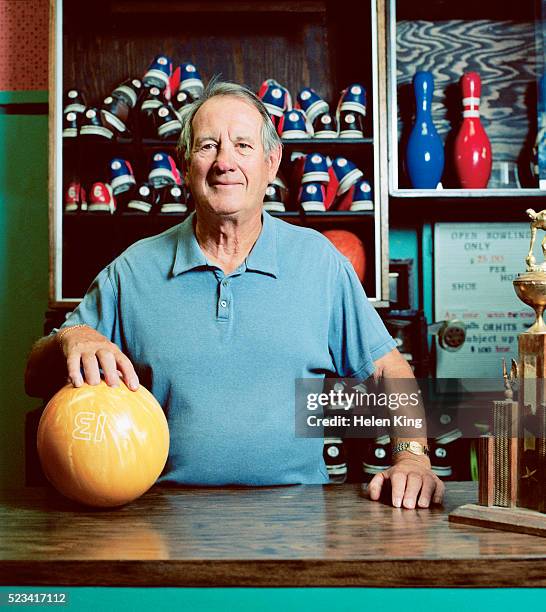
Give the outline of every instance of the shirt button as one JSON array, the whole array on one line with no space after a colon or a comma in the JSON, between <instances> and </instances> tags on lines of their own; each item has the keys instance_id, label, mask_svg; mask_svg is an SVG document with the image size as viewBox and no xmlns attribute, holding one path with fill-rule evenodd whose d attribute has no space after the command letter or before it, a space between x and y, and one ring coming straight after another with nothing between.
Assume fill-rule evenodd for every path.
<instances>
[{"instance_id":1,"label":"shirt button","mask_svg":"<svg viewBox=\"0 0 546 612\"><path fill-rule=\"evenodd\" d=\"M220 304L224 309L227 305L227 301L223 300L220 303Z\"/></svg>"},{"instance_id":2,"label":"shirt button","mask_svg":"<svg viewBox=\"0 0 546 612\"><path fill-rule=\"evenodd\" d=\"M228 280L224 280L222 283L223 286L226 287L229 285L229 281Z\"/></svg>"}]
</instances>

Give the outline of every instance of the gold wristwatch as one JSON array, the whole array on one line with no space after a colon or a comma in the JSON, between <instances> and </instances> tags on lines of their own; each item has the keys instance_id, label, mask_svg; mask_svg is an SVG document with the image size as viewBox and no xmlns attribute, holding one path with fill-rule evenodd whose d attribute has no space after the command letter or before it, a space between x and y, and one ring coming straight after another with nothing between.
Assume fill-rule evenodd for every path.
<instances>
[{"instance_id":1,"label":"gold wristwatch","mask_svg":"<svg viewBox=\"0 0 546 612\"><path fill-rule=\"evenodd\" d=\"M416 441L411 441L409 442L402 442L395 445L392 449L392 454L394 455L399 452L403 451L407 451L415 455L429 455L429 451L428 447L423 445Z\"/></svg>"}]
</instances>

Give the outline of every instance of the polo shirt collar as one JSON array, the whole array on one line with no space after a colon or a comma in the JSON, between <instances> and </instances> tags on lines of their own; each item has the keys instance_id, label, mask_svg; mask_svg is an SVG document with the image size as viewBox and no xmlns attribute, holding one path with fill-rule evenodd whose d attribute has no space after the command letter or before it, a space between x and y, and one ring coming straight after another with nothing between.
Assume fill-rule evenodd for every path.
<instances>
[{"instance_id":1,"label":"polo shirt collar","mask_svg":"<svg viewBox=\"0 0 546 612\"><path fill-rule=\"evenodd\" d=\"M258 238L245 262L247 271L259 272L278 277L277 229L273 218L268 212L262 211L262 229ZM172 272L173 277L193 269L208 267L208 262L198 243L194 233L193 222L196 212L192 212L179 227L178 240Z\"/></svg>"},{"instance_id":2,"label":"polo shirt collar","mask_svg":"<svg viewBox=\"0 0 546 612\"><path fill-rule=\"evenodd\" d=\"M247 257L246 262L247 270L252 271L260 272L271 275L277 278L279 273L278 270L277 233L276 220L266 211L262 211L262 229L258 238L252 249Z\"/></svg>"},{"instance_id":3,"label":"polo shirt collar","mask_svg":"<svg viewBox=\"0 0 546 612\"><path fill-rule=\"evenodd\" d=\"M207 260L196 239L193 227L193 220L196 212L192 212L179 226L177 246L173 268L172 270L173 276L198 268L207 266Z\"/></svg>"}]
</instances>

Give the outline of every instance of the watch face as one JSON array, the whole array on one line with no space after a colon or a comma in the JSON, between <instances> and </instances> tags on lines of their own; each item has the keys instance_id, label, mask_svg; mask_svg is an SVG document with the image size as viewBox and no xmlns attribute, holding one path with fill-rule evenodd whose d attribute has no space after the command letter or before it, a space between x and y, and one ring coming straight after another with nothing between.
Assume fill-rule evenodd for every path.
<instances>
[{"instance_id":1,"label":"watch face","mask_svg":"<svg viewBox=\"0 0 546 612\"><path fill-rule=\"evenodd\" d=\"M413 453L416 454L422 454L422 449L421 445L417 442L413 441L409 443L409 445L408 450Z\"/></svg>"}]
</instances>

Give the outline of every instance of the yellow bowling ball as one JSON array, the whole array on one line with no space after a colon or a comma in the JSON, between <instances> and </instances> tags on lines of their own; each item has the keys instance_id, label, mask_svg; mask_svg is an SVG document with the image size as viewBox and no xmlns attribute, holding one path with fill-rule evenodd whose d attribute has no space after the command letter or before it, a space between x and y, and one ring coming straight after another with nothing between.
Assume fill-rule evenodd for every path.
<instances>
[{"instance_id":1,"label":"yellow bowling ball","mask_svg":"<svg viewBox=\"0 0 546 612\"><path fill-rule=\"evenodd\" d=\"M125 504L138 498L153 485L162 471L168 457L169 445L169 430L163 410L152 394L141 385L137 391L130 391L121 380L119 387L110 387L102 380L98 386L85 384L77 389L69 384L57 392L48 403L40 419L37 437L37 447L44 473L52 484L66 497L91 506L110 507Z\"/></svg>"}]
</instances>

